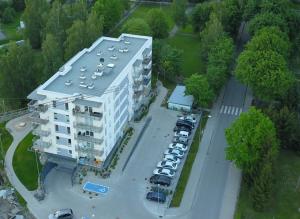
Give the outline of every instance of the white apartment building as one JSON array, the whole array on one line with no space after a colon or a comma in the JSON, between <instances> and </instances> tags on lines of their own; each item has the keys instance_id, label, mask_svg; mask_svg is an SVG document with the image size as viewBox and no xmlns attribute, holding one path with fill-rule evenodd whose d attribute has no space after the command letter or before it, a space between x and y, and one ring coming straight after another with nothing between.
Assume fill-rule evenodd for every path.
<instances>
[{"instance_id":1,"label":"white apartment building","mask_svg":"<svg viewBox=\"0 0 300 219\"><path fill-rule=\"evenodd\" d=\"M41 153L44 158L57 163L63 160L101 168L105 160L110 156L120 140L128 123L140 109L146 100L151 88L152 42L152 37L127 34L123 34L118 38L101 37L88 48L83 49L72 58L56 73L27 97L31 100L28 107L32 112L31 119L35 128L33 133L37 136L33 143L33 148Z\"/></svg>"}]
</instances>

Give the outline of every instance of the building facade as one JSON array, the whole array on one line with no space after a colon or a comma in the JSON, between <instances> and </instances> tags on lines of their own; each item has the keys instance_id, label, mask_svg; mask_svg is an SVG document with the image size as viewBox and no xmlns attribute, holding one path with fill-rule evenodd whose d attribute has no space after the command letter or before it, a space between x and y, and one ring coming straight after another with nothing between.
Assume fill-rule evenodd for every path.
<instances>
[{"instance_id":1,"label":"building facade","mask_svg":"<svg viewBox=\"0 0 300 219\"><path fill-rule=\"evenodd\" d=\"M152 43L152 37L123 34L118 38L101 37L89 48L83 49L72 58L56 73L51 78L41 85L27 97L31 100L28 107L31 112L31 120L35 128L33 132L36 136L32 148L40 152L44 157L53 161L68 160L100 168L111 153L123 135L128 123L141 108L145 102L151 90Z\"/></svg>"}]
</instances>

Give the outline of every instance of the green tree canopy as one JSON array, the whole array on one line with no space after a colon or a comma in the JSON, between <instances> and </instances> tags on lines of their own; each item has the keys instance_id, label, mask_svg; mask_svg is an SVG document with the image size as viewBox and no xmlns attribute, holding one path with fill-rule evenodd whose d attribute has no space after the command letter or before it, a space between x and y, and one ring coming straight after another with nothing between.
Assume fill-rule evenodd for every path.
<instances>
[{"instance_id":1,"label":"green tree canopy","mask_svg":"<svg viewBox=\"0 0 300 219\"><path fill-rule=\"evenodd\" d=\"M186 90L186 94L191 95L193 95L194 98L194 102L199 106L204 107L208 107L209 105L212 101L214 97L214 94L207 80L206 76L198 74L192 74L190 77L185 80Z\"/></svg>"},{"instance_id":2,"label":"green tree canopy","mask_svg":"<svg viewBox=\"0 0 300 219\"><path fill-rule=\"evenodd\" d=\"M204 3L197 4L194 8L192 12L191 22L194 30L196 32L203 31L201 30L205 27L205 23L209 20L210 15L213 10L215 3L213 2L202 2Z\"/></svg>"},{"instance_id":3,"label":"green tree canopy","mask_svg":"<svg viewBox=\"0 0 300 219\"><path fill-rule=\"evenodd\" d=\"M43 27L45 26L45 15L48 11L48 4L46 0L27 0L26 3L26 7L23 15L26 26L25 30L25 34L29 40L29 41L31 45L34 49L37 49L41 47L42 37L41 35Z\"/></svg>"},{"instance_id":4,"label":"green tree canopy","mask_svg":"<svg viewBox=\"0 0 300 219\"><path fill-rule=\"evenodd\" d=\"M248 1L243 1L243 19L246 21L248 21L253 18L256 14L260 12L260 4L261 0L246 0Z\"/></svg>"},{"instance_id":5,"label":"green tree canopy","mask_svg":"<svg viewBox=\"0 0 300 219\"><path fill-rule=\"evenodd\" d=\"M273 51L258 51L246 50L241 53L238 59L236 68L235 73L238 79L245 84L249 85L253 90L256 96L263 100L269 101L285 95L288 90L292 86L293 78L291 74L288 69L286 62L283 56Z\"/></svg>"},{"instance_id":6,"label":"green tree canopy","mask_svg":"<svg viewBox=\"0 0 300 219\"><path fill-rule=\"evenodd\" d=\"M173 18L176 24L179 25L185 25L187 21L187 17L185 12L187 4L187 0L173 0L172 5L172 10Z\"/></svg>"},{"instance_id":7,"label":"green tree canopy","mask_svg":"<svg viewBox=\"0 0 300 219\"><path fill-rule=\"evenodd\" d=\"M2 19L1 19L3 23L8 24L6 23L11 23L14 19L16 15L16 13L14 9L10 7L6 7L8 8L5 8L3 13L2 15Z\"/></svg>"},{"instance_id":8,"label":"green tree canopy","mask_svg":"<svg viewBox=\"0 0 300 219\"><path fill-rule=\"evenodd\" d=\"M29 44L27 42L23 45L19 46L14 43L10 45L7 53L1 57L0 62L0 91L1 95L7 98L16 98L15 102L11 102L12 107L16 108L26 103L26 97L32 90L37 84L37 79L39 76L37 74L35 62L35 56ZM23 100L20 98L24 98Z\"/></svg>"},{"instance_id":9,"label":"green tree canopy","mask_svg":"<svg viewBox=\"0 0 300 219\"><path fill-rule=\"evenodd\" d=\"M213 89L215 93L219 93L218 92L225 83L227 78L229 74L229 68L233 58L234 46L232 38L224 36L225 37L220 38L211 49L209 54L208 55L207 71L206 73L208 81L210 85Z\"/></svg>"},{"instance_id":10,"label":"green tree canopy","mask_svg":"<svg viewBox=\"0 0 300 219\"><path fill-rule=\"evenodd\" d=\"M88 16L86 23L86 45L88 46L92 44L95 40L101 37L103 33L104 17L102 16L98 17L98 16L93 10Z\"/></svg>"},{"instance_id":11,"label":"green tree canopy","mask_svg":"<svg viewBox=\"0 0 300 219\"><path fill-rule=\"evenodd\" d=\"M257 14L254 18L250 20L248 30L249 28L249 32L252 36L256 33L255 32L263 28L264 27L268 27L273 26L278 27L281 31L286 32L288 32L287 28L287 24L283 17L282 16L278 14L271 13L265 12L267 13L261 13Z\"/></svg>"},{"instance_id":12,"label":"green tree canopy","mask_svg":"<svg viewBox=\"0 0 300 219\"><path fill-rule=\"evenodd\" d=\"M128 33L140 35L151 35L151 30L148 24L144 19L138 18L133 18L126 22L126 23L122 28L121 32L124 33Z\"/></svg>"},{"instance_id":13,"label":"green tree canopy","mask_svg":"<svg viewBox=\"0 0 300 219\"><path fill-rule=\"evenodd\" d=\"M25 8L25 0L12 0L12 5L15 10L19 12L19 11L23 11Z\"/></svg>"},{"instance_id":14,"label":"green tree canopy","mask_svg":"<svg viewBox=\"0 0 300 219\"><path fill-rule=\"evenodd\" d=\"M149 25L151 29L152 35L154 38L158 38L163 39L169 36L169 29L166 17L164 13L161 9L156 9L156 8L148 11L147 16L147 22Z\"/></svg>"},{"instance_id":15,"label":"green tree canopy","mask_svg":"<svg viewBox=\"0 0 300 219\"><path fill-rule=\"evenodd\" d=\"M248 50L257 51L265 51L272 50L282 55L287 58L289 56L290 46L289 40L287 34L283 32L277 27L264 27L256 32L256 33L249 43L247 44L247 48Z\"/></svg>"},{"instance_id":16,"label":"green tree canopy","mask_svg":"<svg viewBox=\"0 0 300 219\"><path fill-rule=\"evenodd\" d=\"M269 13L279 14L279 15L283 16L284 19L286 17L290 10L289 8L290 6L290 1L288 0L261 0L260 7L262 13L266 12Z\"/></svg>"},{"instance_id":17,"label":"green tree canopy","mask_svg":"<svg viewBox=\"0 0 300 219\"><path fill-rule=\"evenodd\" d=\"M278 150L278 141L276 137L276 131L274 125L271 120L260 111L252 107L248 112L242 113L238 119L234 121L230 127L226 129L225 134L227 142L229 146L226 149L226 158L229 160L234 162L236 166L243 170L244 174L246 174L249 178L253 180L262 161L267 158L271 161L277 156Z\"/></svg>"},{"instance_id":18,"label":"green tree canopy","mask_svg":"<svg viewBox=\"0 0 300 219\"><path fill-rule=\"evenodd\" d=\"M182 51L172 47L168 44L163 44L160 53L161 51L160 57L161 57L159 69L161 69L159 71L165 75L169 80L174 81L178 75L180 75L182 72L182 64L183 60L182 55Z\"/></svg>"},{"instance_id":19,"label":"green tree canopy","mask_svg":"<svg viewBox=\"0 0 300 219\"><path fill-rule=\"evenodd\" d=\"M58 41L56 39L52 34L48 34L43 42L42 46L43 66L43 70L42 81L46 80L58 71L59 67L63 64L63 49L60 45Z\"/></svg>"}]
</instances>

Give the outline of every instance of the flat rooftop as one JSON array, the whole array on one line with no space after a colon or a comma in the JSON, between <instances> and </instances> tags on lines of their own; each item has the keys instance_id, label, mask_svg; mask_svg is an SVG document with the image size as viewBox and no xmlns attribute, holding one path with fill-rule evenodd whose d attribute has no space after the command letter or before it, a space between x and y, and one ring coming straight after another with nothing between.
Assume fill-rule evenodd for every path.
<instances>
[{"instance_id":1,"label":"flat rooftop","mask_svg":"<svg viewBox=\"0 0 300 219\"><path fill-rule=\"evenodd\" d=\"M53 76L45 83L45 87L42 84L43 90L56 92L70 95L77 94L82 94L94 96L101 96L109 86L127 65L130 61L150 38L141 36L123 34L118 38L101 37L89 48L81 51L71 59Z\"/></svg>"}]
</instances>

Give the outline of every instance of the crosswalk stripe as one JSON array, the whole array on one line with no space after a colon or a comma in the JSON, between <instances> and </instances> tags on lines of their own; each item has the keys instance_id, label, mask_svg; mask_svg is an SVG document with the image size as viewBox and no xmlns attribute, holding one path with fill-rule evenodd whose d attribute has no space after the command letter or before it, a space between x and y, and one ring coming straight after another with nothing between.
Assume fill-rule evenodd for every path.
<instances>
[{"instance_id":1,"label":"crosswalk stripe","mask_svg":"<svg viewBox=\"0 0 300 219\"><path fill-rule=\"evenodd\" d=\"M239 109L240 108L236 108L235 113L235 115L238 115Z\"/></svg>"},{"instance_id":2,"label":"crosswalk stripe","mask_svg":"<svg viewBox=\"0 0 300 219\"><path fill-rule=\"evenodd\" d=\"M240 108L239 116L242 112L242 108Z\"/></svg>"},{"instance_id":3,"label":"crosswalk stripe","mask_svg":"<svg viewBox=\"0 0 300 219\"><path fill-rule=\"evenodd\" d=\"M232 107L231 113L229 114L234 115L235 107Z\"/></svg>"},{"instance_id":4,"label":"crosswalk stripe","mask_svg":"<svg viewBox=\"0 0 300 219\"><path fill-rule=\"evenodd\" d=\"M228 107L226 105L223 113L226 114L227 110Z\"/></svg>"},{"instance_id":5,"label":"crosswalk stripe","mask_svg":"<svg viewBox=\"0 0 300 219\"><path fill-rule=\"evenodd\" d=\"M223 104L220 110L220 113L223 113L224 106Z\"/></svg>"},{"instance_id":6,"label":"crosswalk stripe","mask_svg":"<svg viewBox=\"0 0 300 219\"><path fill-rule=\"evenodd\" d=\"M231 108L231 106L229 106L228 109L228 113L225 114L230 114Z\"/></svg>"}]
</instances>

